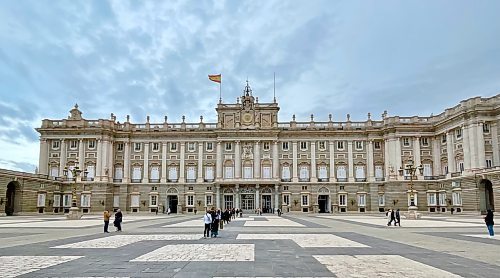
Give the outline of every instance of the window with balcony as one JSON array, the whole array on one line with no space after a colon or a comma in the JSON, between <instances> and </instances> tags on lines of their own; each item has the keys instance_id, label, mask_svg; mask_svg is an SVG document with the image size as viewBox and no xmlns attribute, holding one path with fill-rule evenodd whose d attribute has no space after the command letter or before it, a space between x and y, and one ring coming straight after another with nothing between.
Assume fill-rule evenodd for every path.
<instances>
[{"instance_id":1,"label":"window with balcony","mask_svg":"<svg viewBox=\"0 0 500 278\"><path fill-rule=\"evenodd\" d=\"M196 181L196 167L194 166L188 166L187 169L187 180L188 182L192 182Z\"/></svg>"},{"instance_id":2,"label":"window with balcony","mask_svg":"<svg viewBox=\"0 0 500 278\"><path fill-rule=\"evenodd\" d=\"M59 168L54 166L53 165L50 169L50 176L54 178L60 177L59 176Z\"/></svg>"},{"instance_id":3,"label":"window with balcony","mask_svg":"<svg viewBox=\"0 0 500 278\"><path fill-rule=\"evenodd\" d=\"M428 177L432 176L432 168L431 164L427 163L424 163L423 166L423 173L424 177Z\"/></svg>"},{"instance_id":4,"label":"window with balcony","mask_svg":"<svg viewBox=\"0 0 500 278\"><path fill-rule=\"evenodd\" d=\"M381 165L375 165L375 177L377 181L382 181L384 177L384 173L383 166Z\"/></svg>"},{"instance_id":5,"label":"window with balcony","mask_svg":"<svg viewBox=\"0 0 500 278\"><path fill-rule=\"evenodd\" d=\"M234 177L233 170L234 170L233 166L227 166L225 167L224 168L224 178L229 179L235 178Z\"/></svg>"},{"instance_id":6,"label":"window with balcony","mask_svg":"<svg viewBox=\"0 0 500 278\"><path fill-rule=\"evenodd\" d=\"M288 151L289 149L289 143L287 142L282 142L282 150L284 151Z\"/></svg>"},{"instance_id":7,"label":"window with balcony","mask_svg":"<svg viewBox=\"0 0 500 278\"><path fill-rule=\"evenodd\" d=\"M318 169L318 177L320 180L321 181L327 181L328 177L327 170L327 166L323 165L320 165Z\"/></svg>"},{"instance_id":8,"label":"window with balcony","mask_svg":"<svg viewBox=\"0 0 500 278\"><path fill-rule=\"evenodd\" d=\"M355 177L356 181L361 182L366 181L364 166L355 166Z\"/></svg>"},{"instance_id":9,"label":"window with balcony","mask_svg":"<svg viewBox=\"0 0 500 278\"><path fill-rule=\"evenodd\" d=\"M159 182L160 180L159 167L157 166L153 166L152 168L151 166L150 182Z\"/></svg>"},{"instance_id":10,"label":"window with balcony","mask_svg":"<svg viewBox=\"0 0 500 278\"><path fill-rule=\"evenodd\" d=\"M337 167L337 180L340 181L347 181L346 166L342 165L338 166Z\"/></svg>"},{"instance_id":11,"label":"window with balcony","mask_svg":"<svg viewBox=\"0 0 500 278\"><path fill-rule=\"evenodd\" d=\"M206 166L205 169L205 180L208 181L213 181L214 179L214 170L213 166Z\"/></svg>"},{"instance_id":12,"label":"window with balcony","mask_svg":"<svg viewBox=\"0 0 500 278\"><path fill-rule=\"evenodd\" d=\"M309 170L308 166L301 166L299 172L299 181L309 181Z\"/></svg>"},{"instance_id":13,"label":"window with balcony","mask_svg":"<svg viewBox=\"0 0 500 278\"><path fill-rule=\"evenodd\" d=\"M168 168L168 180L172 182L176 182L178 179L178 171L176 166L172 166Z\"/></svg>"},{"instance_id":14,"label":"window with balcony","mask_svg":"<svg viewBox=\"0 0 500 278\"><path fill-rule=\"evenodd\" d=\"M87 180L92 181L94 180L95 176L95 166L93 165L88 165L86 169L88 173L87 174Z\"/></svg>"},{"instance_id":15,"label":"window with balcony","mask_svg":"<svg viewBox=\"0 0 500 278\"><path fill-rule=\"evenodd\" d=\"M135 166L133 167L132 176L132 182L141 182L142 176L142 171L141 167L137 166Z\"/></svg>"},{"instance_id":16,"label":"window with balcony","mask_svg":"<svg viewBox=\"0 0 500 278\"><path fill-rule=\"evenodd\" d=\"M248 165L243 167L243 178L246 179L252 179L253 177L253 167L250 165Z\"/></svg>"},{"instance_id":17,"label":"window with balcony","mask_svg":"<svg viewBox=\"0 0 500 278\"><path fill-rule=\"evenodd\" d=\"M262 174L264 179L268 179L272 178L271 173L271 166L263 166Z\"/></svg>"},{"instance_id":18,"label":"window with balcony","mask_svg":"<svg viewBox=\"0 0 500 278\"><path fill-rule=\"evenodd\" d=\"M286 165L285 164L282 168L282 180L285 181L290 181L290 166Z\"/></svg>"}]
</instances>

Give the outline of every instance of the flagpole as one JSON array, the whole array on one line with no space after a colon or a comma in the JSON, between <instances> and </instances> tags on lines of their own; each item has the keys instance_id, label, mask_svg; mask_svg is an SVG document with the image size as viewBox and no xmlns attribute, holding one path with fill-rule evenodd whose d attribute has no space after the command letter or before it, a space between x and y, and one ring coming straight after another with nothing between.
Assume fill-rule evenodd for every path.
<instances>
[{"instance_id":1,"label":"flagpole","mask_svg":"<svg viewBox=\"0 0 500 278\"><path fill-rule=\"evenodd\" d=\"M220 94L219 103L222 103L222 93L221 93L222 79L221 82L219 84L219 88Z\"/></svg>"}]
</instances>

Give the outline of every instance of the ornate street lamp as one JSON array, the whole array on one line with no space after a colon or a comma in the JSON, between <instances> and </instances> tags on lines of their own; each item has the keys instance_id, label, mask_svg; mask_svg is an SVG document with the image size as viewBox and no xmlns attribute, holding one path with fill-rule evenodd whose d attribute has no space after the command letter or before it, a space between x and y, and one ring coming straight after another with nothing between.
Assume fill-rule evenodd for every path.
<instances>
[{"instance_id":1,"label":"ornate street lamp","mask_svg":"<svg viewBox=\"0 0 500 278\"><path fill-rule=\"evenodd\" d=\"M404 176L409 176L410 180L409 187L410 187L409 192L410 190L410 205L408 209L408 211L407 218L412 219L418 219L419 217L418 212L417 214L418 209L419 208L415 206L415 193L413 185L413 179L418 170L421 175L423 172L423 166L421 165L415 166L412 158L410 157L407 163L404 168L400 166L399 173L402 177L405 173L406 175Z\"/></svg>"},{"instance_id":2,"label":"ornate street lamp","mask_svg":"<svg viewBox=\"0 0 500 278\"><path fill-rule=\"evenodd\" d=\"M73 183L72 194L72 202L70 210L68 215L66 215L68 219L73 219L71 220L79 219L83 216L81 215L80 210L77 205L77 199L76 190L77 186L78 178L81 174L83 172L84 178L85 180L88 174L87 170L83 171L78 167L79 166L71 167L66 166L63 171L63 174L66 180L71 182ZM68 174L71 173L71 176ZM78 164L78 162L75 163Z\"/></svg>"}]
</instances>

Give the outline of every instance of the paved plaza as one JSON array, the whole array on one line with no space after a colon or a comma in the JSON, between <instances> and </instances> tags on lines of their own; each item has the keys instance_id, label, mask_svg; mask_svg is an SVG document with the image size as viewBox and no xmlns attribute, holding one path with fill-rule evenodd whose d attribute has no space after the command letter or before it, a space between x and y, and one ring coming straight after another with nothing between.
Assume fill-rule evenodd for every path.
<instances>
[{"instance_id":1,"label":"paved plaza","mask_svg":"<svg viewBox=\"0 0 500 278\"><path fill-rule=\"evenodd\" d=\"M335 214L286 214L279 218L276 214L248 215L234 220L219 232L220 238L203 239L202 215L129 215L125 214L122 232L103 233L101 215L87 215L82 220L69 221L60 216L21 216L0 218L0 277L273 277L498 277L500 270L500 236L490 238L480 215L453 215L425 216L420 220L402 220L402 227L387 226L385 215Z\"/></svg>"}]
</instances>

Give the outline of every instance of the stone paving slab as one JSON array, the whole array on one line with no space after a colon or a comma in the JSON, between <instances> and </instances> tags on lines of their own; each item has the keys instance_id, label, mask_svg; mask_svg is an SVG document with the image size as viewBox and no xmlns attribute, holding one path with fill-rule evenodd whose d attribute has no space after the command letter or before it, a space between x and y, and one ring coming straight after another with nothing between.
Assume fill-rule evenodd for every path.
<instances>
[{"instance_id":1,"label":"stone paving slab","mask_svg":"<svg viewBox=\"0 0 500 278\"><path fill-rule=\"evenodd\" d=\"M401 219L401 227L416 228L430 228L434 227L438 228L451 227L477 227L484 226L484 224L473 223L465 222L460 222L441 220L424 220L426 219L415 220ZM387 218L379 217L359 217L355 218L345 218L342 220L373 225L383 227L387 227ZM316 216L322 218L327 218L338 219L340 218L329 216Z\"/></svg>"},{"instance_id":2,"label":"stone paving slab","mask_svg":"<svg viewBox=\"0 0 500 278\"><path fill-rule=\"evenodd\" d=\"M84 241L52 247L50 248L117 248L142 241L162 241L185 240L198 240L202 238L202 236L194 234L183 234L179 235L117 235L108 237Z\"/></svg>"},{"instance_id":3,"label":"stone paving slab","mask_svg":"<svg viewBox=\"0 0 500 278\"><path fill-rule=\"evenodd\" d=\"M369 246L356 242L331 234L316 234L313 236L310 234L239 234L236 239L251 240L291 240L298 244L301 247L306 248L310 248L314 247L318 248L325 247L354 247L352 248L359 247L369 248Z\"/></svg>"},{"instance_id":4,"label":"stone paving slab","mask_svg":"<svg viewBox=\"0 0 500 278\"><path fill-rule=\"evenodd\" d=\"M179 261L194 261L207 262L214 261L218 262L237 261L254 261L254 244L182 244L180 245L167 245L149 253L132 260L132 262L142 262Z\"/></svg>"},{"instance_id":5,"label":"stone paving slab","mask_svg":"<svg viewBox=\"0 0 500 278\"><path fill-rule=\"evenodd\" d=\"M81 256L0 256L0 277L15 277L42 269L60 264L81 258Z\"/></svg>"}]
</instances>

